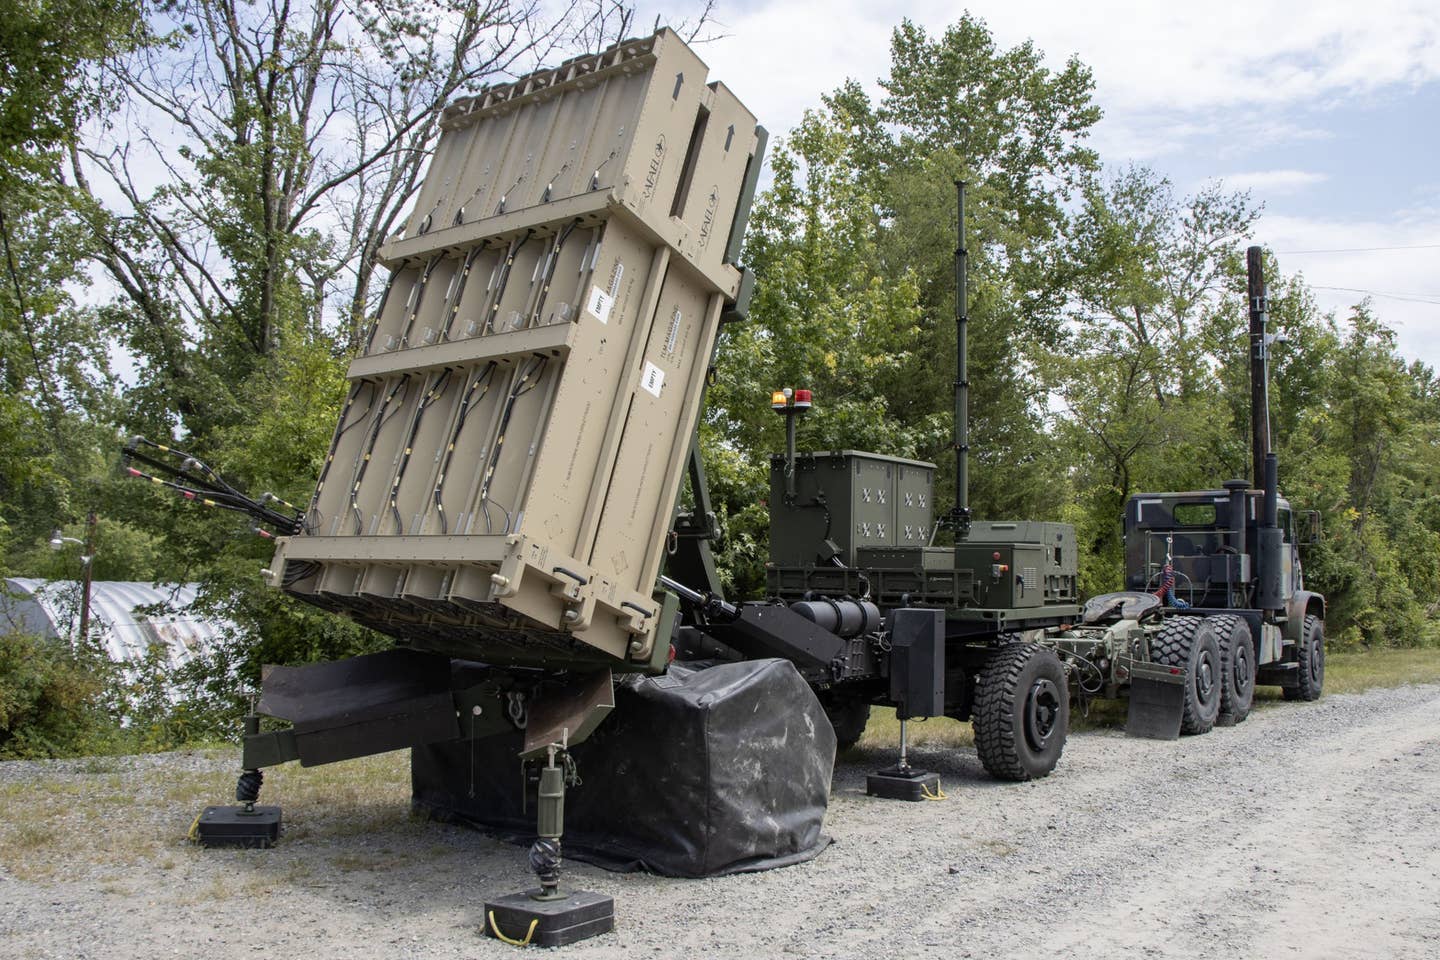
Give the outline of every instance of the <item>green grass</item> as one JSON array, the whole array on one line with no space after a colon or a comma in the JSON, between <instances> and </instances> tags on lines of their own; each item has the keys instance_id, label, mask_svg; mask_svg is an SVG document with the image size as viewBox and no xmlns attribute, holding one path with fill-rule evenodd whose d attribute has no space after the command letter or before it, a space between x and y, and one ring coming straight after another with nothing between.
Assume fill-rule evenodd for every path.
<instances>
[{"instance_id":1,"label":"green grass","mask_svg":"<svg viewBox=\"0 0 1440 960\"><path fill-rule=\"evenodd\" d=\"M1379 687L1395 687L1410 683L1427 683L1440 682L1440 648L1417 648L1327 653L1324 694L1356 693ZM1257 688L1257 698L1279 700L1281 696L1278 688Z\"/></svg>"},{"instance_id":2,"label":"green grass","mask_svg":"<svg viewBox=\"0 0 1440 960\"><path fill-rule=\"evenodd\" d=\"M1393 687L1411 683L1440 682L1440 648L1327 653L1324 693L1329 694L1356 693L1379 687ZM909 724L909 739L912 746L973 747L973 732L970 724L946 718L936 718ZM1092 701L1085 713L1072 706L1071 731L1098 729L1124 729L1127 710L1126 701ZM858 746L864 749L894 749L899 741L899 723L892 708L875 707ZM1279 687L1258 687L1256 695L1257 704L1283 700Z\"/></svg>"},{"instance_id":3,"label":"green grass","mask_svg":"<svg viewBox=\"0 0 1440 960\"><path fill-rule=\"evenodd\" d=\"M217 748L209 745L201 751L209 759L235 760L236 765L166 774L152 770L130 769L119 759L86 760L69 772L58 768L32 779L18 779L0 785L0 868L23 880L52 880L83 866L159 863L163 869L175 869L193 850L184 842L189 821L207 805L233 802L239 750L234 745ZM398 751L374 757L311 768L288 764L266 771L265 794L285 798L287 818L296 818L286 836L324 839L373 832L414 832L424 828L409 813L408 752ZM235 892L228 888L205 891L202 899L220 898ZM75 837L106 836L103 845L76 843ZM341 865L358 870L366 865L358 862Z\"/></svg>"},{"instance_id":4,"label":"green grass","mask_svg":"<svg viewBox=\"0 0 1440 960\"><path fill-rule=\"evenodd\" d=\"M942 717L910 722L908 726L908 741L911 747L933 746L938 747L973 747L974 740L972 728L970 723ZM893 708L873 706L868 724L857 746L864 749L876 748L893 749L899 744L900 725Z\"/></svg>"}]
</instances>

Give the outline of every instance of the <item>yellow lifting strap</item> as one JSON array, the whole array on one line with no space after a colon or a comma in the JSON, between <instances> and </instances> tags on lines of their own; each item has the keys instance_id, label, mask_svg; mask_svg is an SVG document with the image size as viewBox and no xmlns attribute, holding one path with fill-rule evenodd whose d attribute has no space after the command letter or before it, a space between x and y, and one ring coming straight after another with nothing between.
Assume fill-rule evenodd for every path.
<instances>
[{"instance_id":1,"label":"yellow lifting strap","mask_svg":"<svg viewBox=\"0 0 1440 960\"><path fill-rule=\"evenodd\" d=\"M487 915L490 929L496 938L509 945L523 947L529 945L539 922L539 917L532 918L529 928L523 939L512 939L501 932L497 924L494 911L490 910Z\"/></svg>"}]
</instances>

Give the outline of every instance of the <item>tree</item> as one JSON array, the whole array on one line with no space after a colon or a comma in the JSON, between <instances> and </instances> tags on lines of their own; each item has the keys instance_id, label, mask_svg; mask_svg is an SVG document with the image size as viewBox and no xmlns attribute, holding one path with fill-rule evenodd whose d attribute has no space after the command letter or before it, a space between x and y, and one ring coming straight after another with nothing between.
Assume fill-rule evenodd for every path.
<instances>
[{"instance_id":1,"label":"tree","mask_svg":"<svg viewBox=\"0 0 1440 960\"><path fill-rule=\"evenodd\" d=\"M84 265L92 251L87 233L70 213L71 190L56 175L61 157L84 123L114 102L107 67L115 58L148 42L140 7L110 0L13 3L0 20L0 449L0 513L10 536L6 554L48 537L53 526L93 503L90 479L104 461L101 450L111 442L109 423L115 409L106 342L96 311L76 304L69 291L85 283Z\"/></svg>"},{"instance_id":2,"label":"tree","mask_svg":"<svg viewBox=\"0 0 1440 960\"><path fill-rule=\"evenodd\" d=\"M271 355L312 337L326 337L340 354L354 345L371 295L375 253L412 197L438 128L440 106L460 92L550 52L576 23L567 15L546 22L534 4L505 0L473 0L453 9L428 0L376 3L180 0L155 13L154 26L167 42L138 49L117 66L132 123L108 125L96 142L72 146L69 173L87 196L82 211L97 240L97 260L124 295L128 308L113 312L117 332L143 363L137 398L156 420L163 412L178 411L182 429L198 436L246 415L237 389ZM107 205L100 197L116 193L122 202ZM327 322L327 308L340 315L338 325Z\"/></svg>"},{"instance_id":3,"label":"tree","mask_svg":"<svg viewBox=\"0 0 1440 960\"><path fill-rule=\"evenodd\" d=\"M880 224L866 182L851 163L856 131L839 126L830 114L813 111L771 155L774 184L761 198L752 221L746 255L758 278L751 322L724 331L715 384L708 391L707 423L701 434L713 492L727 536L720 569L727 586L749 594L763 586L767 516L758 506L768 488L768 452L783 449L783 422L768 408L770 392L787 386L812 389L817 404L803 425L803 444L810 449L860 447L908 457L933 444L940 424L900 402L904 379L920 361L920 309L915 278L907 272L887 283L879 265Z\"/></svg>"},{"instance_id":4,"label":"tree","mask_svg":"<svg viewBox=\"0 0 1440 960\"><path fill-rule=\"evenodd\" d=\"M1067 198L1098 162L1083 140L1098 118L1089 71L1075 60L1053 74L1030 43L1000 51L983 22L967 16L935 38L907 19L893 32L890 69L878 104L853 80L827 96L774 155L775 185L760 198L745 252L758 281L749 327L729 335L721 348L717 387L711 392L712 427L739 451L778 450L781 424L764 407L769 390L784 385L815 386L818 406L804 427L804 445L857 447L939 461L941 490L953 489L952 424L955 344L953 258L955 231L953 179L970 180L972 438L975 445L972 500L980 516L1053 516L1059 512L1062 470L1044 433L1045 392L1035 375L1036 343L1052 343L1061 335L1063 292L1057 287ZM738 512L762 497L763 472L757 464L730 506Z\"/></svg>"},{"instance_id":5,"label":"tree","mask_svg":"<svg viewBox=\"0 0 1440 960\"><path fill-rule=\"evenodd\" d=\"M887 279L912 270L921 294L924 363L908 371L902 403L918 415L949 419L954 381L954 179L970 182L968 241L971 253L970 362L973 461L971 498L979 516L1052 515L1059 500L1060 472L1044 435L1045 391L1035 372L1038 348L1058 342L1063 330L1063 235L1067 202L1098 166L1098 157L1085 143L1099 117L1090 70L1073 57L1056 73L1044 66L1042 53L1028 42L1000 50L983 21L967 14L935 37L907 19L892 34L890 71L880 84L886 95L873 104L857 84L848 83L826 101L865 135L856 159L876 187L882 224L881 261ZM921 455L941 462L941 490L951 486L948 431L942 431Z\"/></svg>"},{"instance_id":6,"label":"tree","mask_svg":"<svg viewBox=\"0 0 1440 960\"><path fill-rule=\"evenodd\" d=\"M1097 559L1085 580L1086 588L1118 588L1123 564L1119 519L1126 499L1137 489L1187 489L1214 486L1218 478L1248 473L1244 452L1248 429L1248 362L1241 250L1259 213L1245 194L1225 194L1217 183L1177 200L1168 181L1146 168L1131 166L1107 180L1094 179L1083 187L1084 204L1067 227L1066 285L1070 290L1068 335L1042 366L1060 406L1054 427L1074 465L1086 543ZM1226 389L1245 402L1239 410L1228 406Z\"/></svg>"}]
</instances>

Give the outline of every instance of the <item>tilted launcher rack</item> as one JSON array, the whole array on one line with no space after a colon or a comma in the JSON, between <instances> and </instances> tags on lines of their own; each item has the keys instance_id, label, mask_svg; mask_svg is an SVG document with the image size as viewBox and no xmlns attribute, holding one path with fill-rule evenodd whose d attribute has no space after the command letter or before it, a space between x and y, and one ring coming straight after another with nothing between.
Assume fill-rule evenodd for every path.
<instances>
[{"instance_id":1,"label":"tilted launcher rack","mask_svg":"<svg viewBox=\"0 0 1440 960\"><path fill-rule=\"evenodd\" d=\"M270 574L273 585L424 649L495 663L642 669L663 664L673 604L654 590L722 312L744 308L750 279L736 264L767 134L725 85L706 82L706 65L669 29L485 90L446 108L436 154L402 233L381 247L380 260L393 272L364 352L348 368L349 393L300 535L281 539Z\"/></svg>"}]
</instances>

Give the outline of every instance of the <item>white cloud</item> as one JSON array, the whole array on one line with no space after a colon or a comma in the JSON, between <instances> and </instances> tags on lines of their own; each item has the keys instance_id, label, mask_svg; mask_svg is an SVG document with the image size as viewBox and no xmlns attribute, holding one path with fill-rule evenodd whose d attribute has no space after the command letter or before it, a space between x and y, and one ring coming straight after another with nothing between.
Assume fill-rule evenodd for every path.
<instances>
[{"instance_id":1,"label":"white cloud","mask_svg":"<svg viewBox=\"0 0 1440 960\"><path fill-rule=\"evenodd\" d=\"M1352 95L1399 83L1414 84L1440 78L1440 20L1428 0L1373 0L1360 11L1351 0L1269 0L1210 0L1205 4L1145 3L1098 0L1083 4L1030 1L976 6L1004 43L1029 35L1055 59L1073 52L1094 68L1104 103L1120 109L1193 109L1215 106L1247 107L1298 103L1314 105L1336 95Z\"/></svg>"},{"instance_id":2,"label":"white cloud","mask_svg":"<svg viewBox=\"0 0 1440 960\"><path fill-rule=\"evenodd\" d=\"M1432 0L1373 0L1358 11L1352 0L1211 0L1204 4L1094 0L1082 4L1059 0L972 0L968 9L987 21L1002 48L1032 39L1056 67L1072 54L1094 69L1100 102L1114 115L1141 112L1176 115L1219 108L1244 110L1285 105L1323 107L1334 100L1401 84L1414 85L1440 79L1440 22ZM906 15L936 34L960 17L962 6L934 0L889 5L855 0L797 0L790 2L721 5L718 14L728 37L702 48L702 58L776 129L787 130L818 97L850 76L871 87L887 70L891 29Z\"/></svg>"},{"instance_id":3,"label":"white cloud","mask_svg":"<svg viewBox=\"0 0 1440 960\"><path fill-rule=\"evenodd\" d=\"M1325 182L1329 177L1322 173L1292 169L1271 170L1235 173L1224 175L1218 178L1227 189L1252 192L1255 200L1263 201L1270 196L1293 194Z\"/></svg>"},{"instance_id":4,"label":"white cloud","mask_svg":"<svg viewBox=\"0 0 1440 960\"><path fill-rule=\"evenodd\" d=\"M1306 199L1326 191L1346 195L1351 211L1364 194L1361 185L1336 172L1333 181L1309 170L1305 149L1337 135L1324 127L1331 110L1440 81L1440 19L1432 0L1371 0L1360 9L1350 0L1217 0L1196 4L1101 0L970 0L969 9L988 23L1001 49L1032 39L1054 68L1073 55L1092 68L1105 118L1093 132L1092 143L1109 163L1152 162L1164 174L1167 161L1183 157L1193 167L1236 171L1224 179L1231 189L1251 188L1259 201L1309 189ZM700 48L701 56L775 134L784 134L827 92L853 77L878 96L878 79L888 72L890 31L906 15L936 34L960 17L964 6L935 0L888 5L852 0L723 0L718 13L727 38ZM1365 210L1349 221L1265 216L1256 239L1282 251L1440 243L1440 188L1418 184L1410 210ZM1316 286L1353 288L1393 294L1440 293L1440 249L1348 254L1281 255L1282 269L1302 272ZM1394 328L1404 354L1440 366L1440 306L1377 296L1374 309ZM1338 290L1316 290L1321 304L1342 314L1365 294ZM1259 151L1272 166L1251 168Z\"/></svg>"},{"instance_id":5,"label":"white cloud","mask_svg":"<svg viewBox=\"0 0 1440 960\"><path fill-rule=\"evenodd\" d=\"M1419 359L1434 367L1440 367L1440 264L1440 218L1413 219L1403 213L1390 218L1366 220L1322 219L1265 215L1258 228L1257 239L1275 251L1280 268L1288 274L1300 273L1313 288L1318 304L1344 318L1352 305L1370 295L1375 316L1396 331L1398 348L1408 358Z\"/></svg>"}]
</instances>

